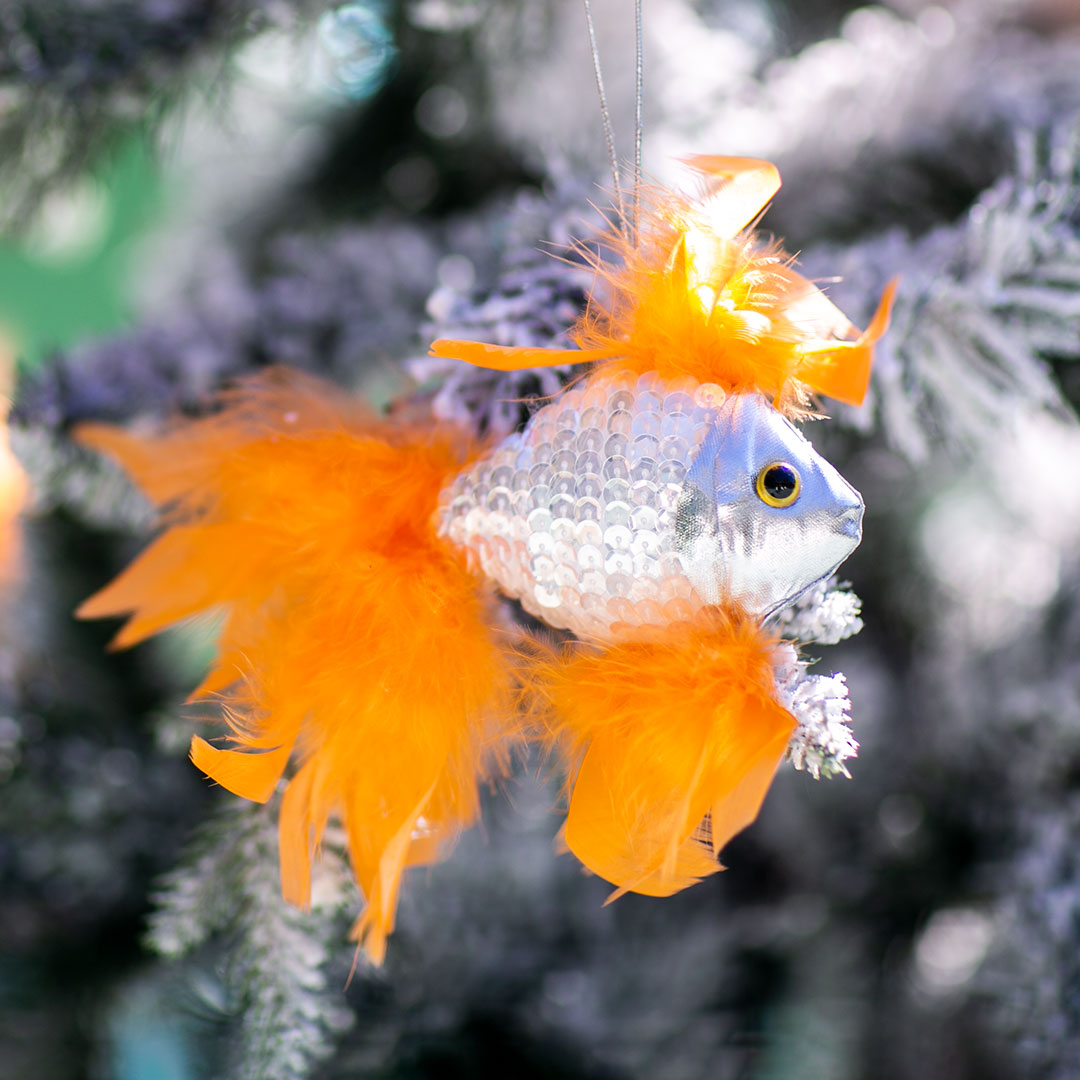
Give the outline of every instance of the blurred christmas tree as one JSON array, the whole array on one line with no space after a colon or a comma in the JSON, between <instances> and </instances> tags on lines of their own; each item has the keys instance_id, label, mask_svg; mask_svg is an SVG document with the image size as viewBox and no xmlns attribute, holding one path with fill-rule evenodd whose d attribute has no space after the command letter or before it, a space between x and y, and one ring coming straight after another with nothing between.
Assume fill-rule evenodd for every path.
<instances>
[{"instance_id":1,"label":"blurred christmas tree","mask_svg":"<svg viewBox=\"0 0 1080 1080\"><path fill-rule=\"evenodd\" d=\"M132 421L199 409L230 376L280 362L321 372L380 401L407 389L480 430L508 431L524 414L511 400L553 391L558 374L512 378L454 369L422 357L435 332L546 345L575 318L585 279L551 257L597 224L589 205L606 168L581 7L557 0L375 0L332 6L312 0L9 0L0 7L0 322L21 355L12 440L34 483L24 584L8 593L0 634L0 1072L18 1078L555 1076L988 1080L1080 1074L1080 788L1080 492L1070 481L1080 433L1080 16L1071 0L901 0L862 10L842 0L647 0L646 168L666 180L678 154L713 151L775 159L786 187L765 223L799 252L807 275L844 274L830 294L863 323L887 279L902 279L893 327L877 358L872 405L811 434L867 499L864 545L844 568L863 598L863 634L815 653L848 675L860 752L845 778L819 783L785 767L758 822L725 851L728 872L663 902L630 895L602 909L608 887L552 853L556 790L525 769L446 863L410 882L385 971L356 971L345 935L356 906L336 842L330 843L312 914L285 908L278 893L273 807L252 807L208 786L185 758L191 708L180 704L204 664L210 627L185 628L129 654L106 653L107 631L69 614L138 547L149 514L124 480L71 443L71 425L87 417ZM594 0L617 134L629 150L633 107L633 18L627 2Z\"/></svg>"}]
</instances>

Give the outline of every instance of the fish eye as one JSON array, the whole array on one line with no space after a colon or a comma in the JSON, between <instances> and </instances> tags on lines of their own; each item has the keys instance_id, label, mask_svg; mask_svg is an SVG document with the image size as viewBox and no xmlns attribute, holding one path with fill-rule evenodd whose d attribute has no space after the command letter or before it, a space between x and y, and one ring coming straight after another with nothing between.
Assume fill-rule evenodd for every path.
<instances>
[{"instance_id":1,"label":"fish eye","mask_svg":"<svg viewBox=\"0 0 1080 1080\"><path fill-rule=\"evenodd\" d=\"M759 472L756 481L756 491L760 499L770 507L781 508L791 506L798 498L801 488L801 480L798 472L792 465L782 462L776 462L768 465Z\"/></svg>"}]
</instances>

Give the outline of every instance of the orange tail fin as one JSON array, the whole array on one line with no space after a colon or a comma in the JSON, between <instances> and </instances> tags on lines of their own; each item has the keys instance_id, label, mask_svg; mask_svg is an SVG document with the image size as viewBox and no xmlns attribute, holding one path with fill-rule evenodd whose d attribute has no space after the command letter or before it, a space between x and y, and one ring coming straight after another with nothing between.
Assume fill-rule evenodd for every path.
<instances>
[{"instance_id":1,"label":"orange tail fin","mask_svg":"<svg viewBox=\"0 0 1080 1080\"><path fill-rule=\"evenodd\" d=\"M670 895L721 869L715 857L726 842L754 820L793 730L795 719L775 701L772 653L775 642L750 618L713 608L691 623L670 625L649 638L615 643L602 652L582 648L534 661L528 677L531 687L549 707L553 732L576 765L564 838L571 851L591 870L617 886L616 895L630 891L656 896Z\"/></svg>"},{"instance_id":2,"label":"orange tail fin","mask_svg":"<svg viewBox=\"0 0 1080 1080\"><path fill-rule=\"evenodd\" d=\"M217 663L198 693L223 692L233 748L219 749L196 736L190 753L197 766L232 792L260 802L269 798L292 756L299 765L285 792L280 818L282 885L287 900L302 907L309 902L312 859L331 813L342 819L355 872L367 903L353 933L374 962L382 961L404 867L434 860L478 814L476 780L510 710L502 707L508 682L505 660L492 638L487 602L475 577L435 533L432 520L440 490L469 452L454 436L377 425L361 407L309 378L278 372L243 384L215 417L182 424L156 438L141 438L99 425L81 429L83 441L119 459L154 501L164 506L169 527L118 579L80 607L82 617L132 613L117 642L129 645L177 620L212 607L226 612Z\"/></svg>"}]
</instances>

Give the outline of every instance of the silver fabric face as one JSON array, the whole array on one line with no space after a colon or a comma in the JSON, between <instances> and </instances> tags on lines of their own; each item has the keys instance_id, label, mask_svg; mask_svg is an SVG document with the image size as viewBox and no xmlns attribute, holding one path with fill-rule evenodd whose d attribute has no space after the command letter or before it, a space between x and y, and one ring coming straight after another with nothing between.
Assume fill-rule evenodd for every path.
<instances>
[{"instance_id":1,"label":"silver fabric face","mask_svg":"<svg viewBox=\"0 0 1080 1080\"><path fill-rule=\"evenodd\" d=\"M677 513L677 545L688 578L706 601L714 604L729 597L762 617L787 603L837 568L861 542L862 498L812 446L798 430L758 394L730 396L718 412L714 425L690 467ZM781 466L798 474L798 493L789 506L772 506L758 490L758 478L772 466Z\"/></svg>"},{"instance_id":2,"label":"silver fabric face","mask_svg":"<svg viewBox=\"0 0 1080 1080\"><path fill-rule=\"evenodd\" d=\"M589 638L606 639L620 626L662 625L693 617L703 606L731 599L764 618L836 568L860 542L862 503L857 493L764 398L756 395L725 396L720 387L697 383L663 384L652 372L636 379L594 381L570 390L539 410L523 429L459 475L442 496L439 532L465 549L472 561L506 593L548 624ZM758 492L758 474L778 463L798 472L799 495L788 507L770 507Z\"/></svg>"}]
</instances>

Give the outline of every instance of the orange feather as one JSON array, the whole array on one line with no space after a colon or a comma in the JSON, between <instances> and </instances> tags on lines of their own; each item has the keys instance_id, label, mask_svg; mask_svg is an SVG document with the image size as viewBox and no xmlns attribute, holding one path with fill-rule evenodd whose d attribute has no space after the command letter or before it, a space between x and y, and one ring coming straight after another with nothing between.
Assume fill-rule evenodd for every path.
<instances>
[{"instance_id":1,"label":"orange feather","mask_svg":"<svg viewBox=\"0 0 1080 1080\"><path fill-rule=\"evenodd\" d=\"M119 459L163 511L168 528L117 580L81 606L84 617L132 613L116 644L130 645L181 618L212 608L226 612L215 666L200 692L222 693L233 748L219 749L196 736L190 749L194 764L235 794L262 802L270 797L291 758L299 767L286 788L280 814L282 886L285 898L301 907L309 902L312 860L331 814L344 823L352 864L367 903L353 934L375 963L382 961L404 868L436 859L479 813L476 784L508 734L508 667L492 635L489 602L477 577L436 535L433 523L439 492L471 453L456 435L374 422L365 409L307 377L277 372L242 384L216 416L175 426L158 437L144 438L100 426L82 428L81 439Z\"/></svg>"},{"instance_id":2,"label":"orange feather","mask_svg":"<svg viewBox=\"0 0 1080 1080\"><path fill-rule=\"evenodd\" d=\"M805 412L811 391L860 405L868 387L873 346L887 327L894 287L889 286L867 331L861 335L817 286L800 275L777 244L764 241L749 228L781 185L776 167L765 161L717 156L696 156L685 161L704 178L704 188L696 198L657 189L644 193L650 208L642 216L638 236L630 238L623 229L613 229L601 240L612 256L606 260L585 251L598 276L585 312L571 333L578 350L495 346L449 340L435 341L430 353L500 370L595 361L616 372L656 373L667 383L685 378L718 385L729 393L762 392L790 417Z\"/></svg>"},{"instance_id":3,"label":"orange feather","mask_svg":"<svg viewBox=\"0 0 1080 1080\"><path fill-rule=\"evenodd\" d=\"M498 346L454 339L439 339L430 346L429 355L440 358L457 359L477 367L502 371L512 371L543 367L575 364L610 357L612 353L586 353L579 349L564 349L518 346Z\"/></svg>"},{"instance_id":4,"label":"orange feather","mask_svg":"<svg viewBox=\"0 0 1080 1080\"><path fill-rule=\"evenodd\" d=\"M630 891L661 897L672 894L721 869L715 857L730 837L754 821L795 725L794 719L774 698L773 650L777 642L749 616L713 607L690 622L672 624L632 640L621 640L601 651L579 645L533 657L525 670L526 683L547 708L551 732L573 762L572 790L565 830L565 843L585 866L617 887L616 895Z\"/></svg>"}]
</instances>

